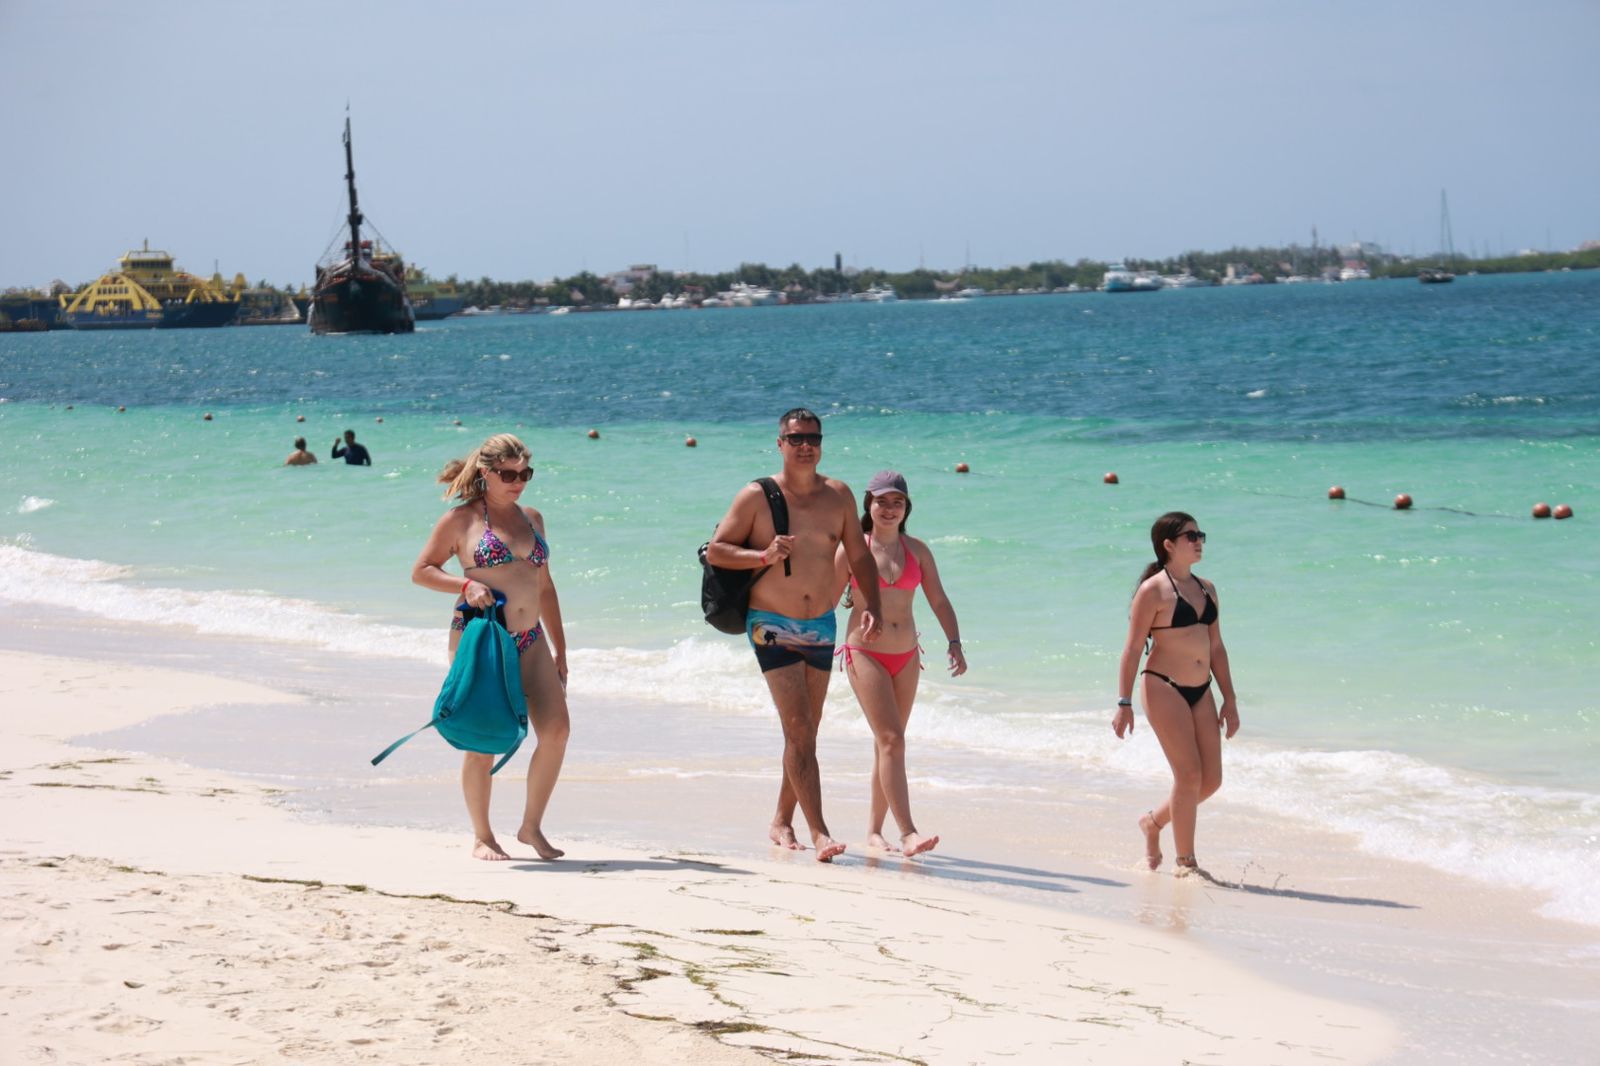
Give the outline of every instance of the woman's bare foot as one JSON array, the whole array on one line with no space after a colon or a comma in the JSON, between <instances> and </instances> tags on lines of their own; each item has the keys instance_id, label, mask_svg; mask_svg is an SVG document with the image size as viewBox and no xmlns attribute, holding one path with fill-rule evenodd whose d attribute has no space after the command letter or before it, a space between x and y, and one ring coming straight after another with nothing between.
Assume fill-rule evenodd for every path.
<instances>
[{"instance_id":1,"label":"woman's bare foot","mask_svg":"<svg viewBox=\"0 0 1600 1066\"><path fill-rule=\"evenodd\" d=\"M817 862L831 862L832 858L846 851L846 845L822 834L818 834L813 838L817 853Z\"/></svg>"},{"instance_id":2,"label":"woman's bare foot","mask_svg":"<svg viewBox=\"0 0 1600 1066\"><path fill-rule=\"evenodd\" d=\"M1163 858L1159 843L1161 828L1154 820L1153 813L1148 812L1138 818L1138 824L1146 839L1146 856L1149 869L1154 870L1159 868Z\"/></svg>"},{"instance_id":3,"label":"woman's bare foot","mask_svg":"<svg viewBox=\"0 0 1600 1066\"><path fill-rule=\"evenodd\" d=\"M914 832L901 835L901 850L906 857L914 856L934 849L941 839L936 835L926 836Z\"/></svg>"},{"instance_id":4,"label":"woman's bare foot","mask_svg":"<svg viewBox=\"0 0 1600 1066\"><path fill-rule=\"evenodd\" d=\"M776 846L790 850L804 850L803 845L797 840L792 825L774 823L769 828L769 840Z\"/></svg>"},{"instance_id":5,"label":"woman's bare foot","mask_svg":"<svg viewBox=\"0 0 1600 1066\"><path fill-rule=\"evenodd\" d=\"M494 837L484 840L478 839L474 841L472 856L477 859L488 861L507 861L511 857L500 847Z\"/></svg>"},{"instance_id":6,"label":"woman's bare foot","mask_svg":"<svg viewBox=\"0 0 1600 1066\"><path fill-rule=\"evenodd\" d=\"M541 859L548 861L552 861L563 856L566 852L551 845L539 829L524 826L517 834L517 840L522 843L533 847Z\"/></svg>"},{"instance_id":7,"label":"woman's bare foot","mask_svg":"<svg viewBox=\"0 0 1600 1066\"><path fill-rule=\"evenodd\" d=\"M869 832L865 846L890 853L899 853L900 848L890 843L880 832Z\"/></svg>"},{"instance_id":8,"label":"woman's bare foot","mask_svg":"<svg viewBox=\"0 0 1600 1066\"><path fill-rule=\"evenodd\" d=\"M1208 875L1198 865L1196 857L1192 855L1178 855L1175 860L1175 876L1180 878L1192 875L1196 875L1210 879Z\"/></svg>"}]
</instances>

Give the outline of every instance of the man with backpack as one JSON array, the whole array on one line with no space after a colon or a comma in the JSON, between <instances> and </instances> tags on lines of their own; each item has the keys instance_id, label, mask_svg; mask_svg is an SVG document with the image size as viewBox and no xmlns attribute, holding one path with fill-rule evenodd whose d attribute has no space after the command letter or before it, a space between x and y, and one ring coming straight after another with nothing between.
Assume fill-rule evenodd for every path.
<instances>
[{"instance_id":1,"label":"man with backpack","mask_svg":"<svg viewBox=\"0 0 1600 1066\"><path fill-rule=\"evenodd\" d=\"M835 637L834 610L840 589L836 585L834 558L841 541L865 602L864 639L875 640L879 633L879 581L876 567L856 517L854 496L846 484L818 473L823 437L820 417L806 408L795 408L780 417L778 444L783 470L766 481L774 486L775 500L761 482L753 482L739 491L706 549L706 563L727 570L762 570L751 589L745 629L780 717L784 735L783 780L769 837L775 845L800 850L792 824L797 802L809 826L819 861L829 861L846 847L829 835L822 813L820 777L816 756L816 739L831 671ZM777 526L786 510L785 531Z\"/></svg>"}]
</instances>

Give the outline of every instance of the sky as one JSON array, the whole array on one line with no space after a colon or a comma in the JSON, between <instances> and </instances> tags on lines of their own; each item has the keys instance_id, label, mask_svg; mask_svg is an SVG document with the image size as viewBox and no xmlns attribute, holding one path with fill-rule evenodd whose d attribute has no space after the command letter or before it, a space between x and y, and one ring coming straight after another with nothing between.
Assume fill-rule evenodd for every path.
<instances>
[{"instance_id":1,"label":"sky","mask_svg":"<svg viewBox=\"0 0 1600 1066\"><path fill-rule=\"evenodd\" d=\"M0 0L0 94L7 133L0 154L0 287L88 282L146 239L190 270L299 286L337 233L345 210L341 132L349 104L362 208L384 237L432 274L519 281L651 263L667 270L719 271L748 262L911 269L1145 257L1254 245L1365 240L1421 255L1439 248L1441 190L1447 190L1456 248L1479 255L1600 240L1600 0L1349 2L950 2L939 0L546 3L230 2Z\"/></svg>"}]
</instances>

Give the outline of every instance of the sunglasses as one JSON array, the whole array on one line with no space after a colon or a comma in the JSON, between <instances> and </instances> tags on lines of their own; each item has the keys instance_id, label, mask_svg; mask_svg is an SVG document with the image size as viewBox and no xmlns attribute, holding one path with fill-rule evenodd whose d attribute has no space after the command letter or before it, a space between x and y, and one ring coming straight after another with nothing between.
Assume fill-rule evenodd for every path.
<instances>
[{"instance_id":1,"label":"sunglasses","mask_svg":"<svg viewBox=\"0 0 1600 1066\"><path fill-rule=\"evenodd\" d=\"M493 469L487 472L498 475L501 482L508 485L520 482L525 483L531 480L534 472L530 466L521 470Z\"/></svg>"},{"instance_id":2,"label":"sunglasses","mask_svg":"<svg viewBox=\"0 0 1600 1066\"><path fill-rule=\"evenodd\" d=\"M823 439L823 433L794 432L782 435L780 439L793 447L807 446L820 447Z\"/></svg>"},{"instance_id":3,"label":"sunglasses","mask_svg":"<svg viewBox=\"0 0 1600 1066\"><path fill-rule=\"evenodd\" d=\"M1187 540L1190 544L1202 544L1206 542L1207 536L1204 532L1193 530L1180 532L1177 537Z\"/></svg>"}]
</instances>

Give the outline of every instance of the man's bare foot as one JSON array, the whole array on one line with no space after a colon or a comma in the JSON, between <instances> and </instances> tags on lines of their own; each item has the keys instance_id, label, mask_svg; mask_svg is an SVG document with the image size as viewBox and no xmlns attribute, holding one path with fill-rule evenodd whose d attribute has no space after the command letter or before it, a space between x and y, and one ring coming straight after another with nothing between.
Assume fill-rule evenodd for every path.
<instances>
[{"instance_id":1,"label":"man's bare foot","mask_svg":"<svg viewBox=\"0 0 1600 1066\"><path fill-rule=\"evenodd\" d=\"M846 851L846 845L822 834L818 834L813 838L817 853L817 862L831 862L832 858Z\"/></svg>"},{"instance_id":2,"label":"man's bare foot","mask_svg":"<svg viewBox=\"0 0 1600 1066\"><path fill-rule=\"evenodd\" d=\"M1159 842L1161 828L1155 821L1152 813L1147 812L1139 817L1138 824L1146 839L1146 856L1149 869L1154 870L1160 867L1163 858Z\"/></svg>"},{"instance_id":3,"label":"man's bare foot","mask_svg":"<svg viewBox=\"0 0 1600 1066\"><path fill-rule=\"evenodd\" d=\"M866 842L867 847L876 849L891 853L899 853L900 848L892 844L879 832L870 832Z\"/></svg>"},{"instance_id":4,"label":"man's bare foot","mask_svg":"<svg viewBox=\"0 0 1600 1066\"><path fill-rule=\"evenodd\" d=\"M539 829L524 827L518 831L517 840L522 843L533 847L541 859L548 861L552 861L563 856L566 852L551 845Z\"/></svg>"},{"instance_id":5,"label":"man's bare foot","mask_svg":"<svg viewBox=\"0 0 1600 1066\"><path fill-rule=\"evenodd\" d=\"M507 861L510 857L500 846L495 839L491 837L487 840L475 840L472 852L474 858L487 861Z\"/></svg>"},{"instance_id":6,"label":"man's bare foot","mask_svg":"<svg viewBox=\"0 0 1600 1066\"><path fill-rule=\"evenodd\" d=\"M901 838L901 850L906 857L914 856L934 849L941 839L936 835L926 836L913 832L904 834Z\"/></svg>"},{"instance_id":7,"label":"man's bare foot","mask_svg":"<svg viewBox=\"0 0 1600 1066\"><path fill-rule=\"evenodd\" d=\"M786 825L774 824L769 827L769 840L776 846L790 850L804 850L803 845L797 840L792 825Z\"/></svg>"}]
</instances>

